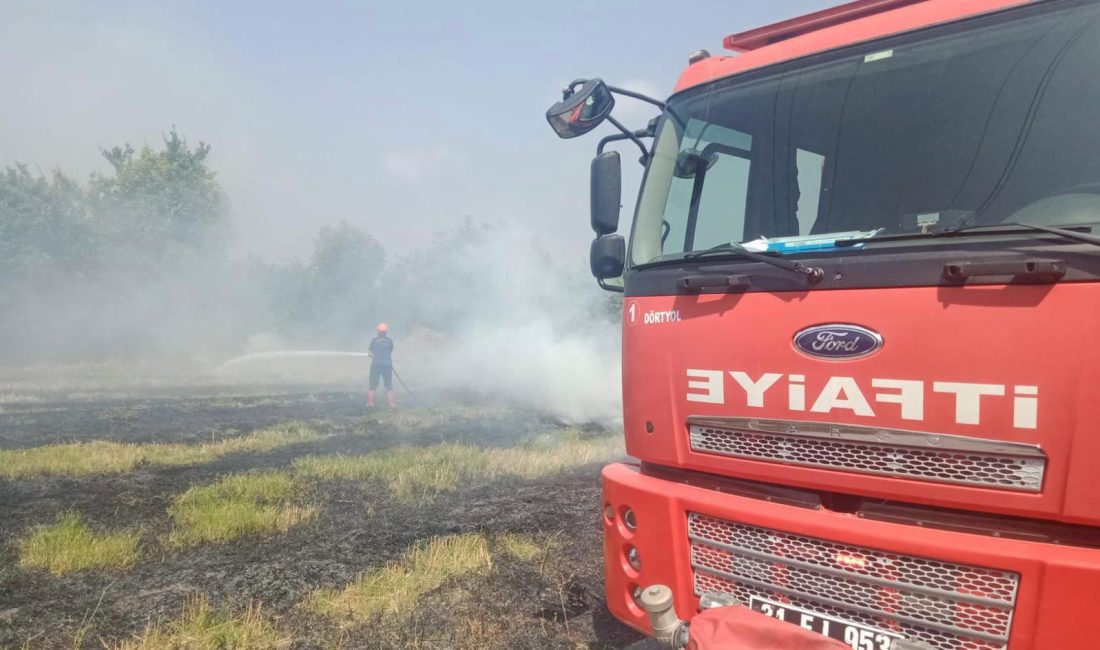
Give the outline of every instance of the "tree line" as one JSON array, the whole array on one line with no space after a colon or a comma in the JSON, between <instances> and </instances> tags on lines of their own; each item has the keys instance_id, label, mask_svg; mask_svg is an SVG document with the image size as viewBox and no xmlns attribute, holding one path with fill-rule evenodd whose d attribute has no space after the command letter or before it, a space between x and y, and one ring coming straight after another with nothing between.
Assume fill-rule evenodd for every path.
<instances>
[{"instance_id":1,"label":"tree line","mask_svg":"<svg viewBox=\"0 0 1100 650\"><path fill-rule=\"evenodd\" d=\"M0 364L42 362L109 357L200 355L223 358L267 341L286 346L361 345L376 321L386 319L406 331L424 327L445 333L484 316L486 309L508 311L508 292L532 296L542 304L574 304L577 290L583 310L592 306L600 317L617 312L617 305L588 291L579 265L561 264L533 242L507 264L484 254L494 237L494 227L467 219L437 235L430 243L387 264L385 247L364 229L343 221L321 227L307 259L272 263L256 256L236 260L231 254L231 203L209 162L210 144L191 145L173 128L158 147L121 145L101 152L110 169L80 182L58 169L46 175L17 163L0 172ZM526 287L513 286L517 263L554 277L554 282L528 282Z\"/></svg>"}]
</instances>

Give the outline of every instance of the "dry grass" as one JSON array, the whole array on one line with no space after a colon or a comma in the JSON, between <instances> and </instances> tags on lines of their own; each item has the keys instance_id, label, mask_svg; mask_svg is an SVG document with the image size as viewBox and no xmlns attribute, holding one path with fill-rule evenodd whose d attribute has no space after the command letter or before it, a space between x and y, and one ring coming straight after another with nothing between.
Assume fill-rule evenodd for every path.
<instances>
[{"instance_id":1,"label":"dry grass","mask_svg":"<svg viewBox=\"0 0 1100 650\"><path fill-rule=\"evenodd\" d=\"M182 615L178 620L163 624L150 625L138 638L113 646L114 650L264 650L289 646L292 640L281 634L262 617L259 605L250 605L239 615L212 609L204 597L196 596L186 601Z\"/></svg>"},{"instance_id":2,"label":"dry grass","mask_svg":"<svg viewBox=\"0 0 1100 650\"><path fill-rule=\"evenodd\" d=\"M504 476L516 476L531 479L555 474L571 467L610 460L623 454L620 438L581 439L571 435L552 439L540 439L525 447L484 449L470 445L449 443L423 447L399 447L359 456L310 456L294 461L295 472L301 475L325 479L376 480L384 483L393 497L406 502L422 502L442 492L454 489L464 479L492 480Z\"/></svg>"},{"instance_id":3,"label":"dry grass","mask_svg":"<svg viewBox=\"0 0 1100 650\"><path fill-rule=\"evenodd\" d=\"M28 536L19 542L20 564L25 567L46 569L56 575L89 568L120 567L132 565L137 559L140 533L136 531L102 534L97 534L92 531L79 513L67 512L61 514L54 524L36 526Z\"/></svg>"},{"instance_id":4,"label":"dry grass","mask_svg":"<svg viewBox=\"0 0 1100 650\"><path fill-rule=\"evenodd\" d=\"M543 436L520 448L489 449L484 452L488 457L488 474L493 477L504 475L513 475L531 479L552 475L570 468L597 462L605 462L621 457L624 453L621 436L585 438L579 430L569 429L560 434Z\"/></svg>"},{"instance_id":5,"label":"dry grass","mask_svg":"<svg viewBox=\"0 0 1100 650\"><path fill-rule=\"evenodd\" d=\"M470 421L481 421L508 413L506 409L494 406L464 405L446 405L428 408L381 409L375 415L379 422L388 428L399 433L428 430L438 427L453 427L455 422Z\"/></svg>"},{"instance_id":6,"label":"dry grass","mask_svg":"<svg viewBox=\"0 0 1100 650\"><path fill-rule=\"evenodd\" d=\"M416 502L431 498L440 492L455 489L461 476L480 460L480 453L477 448L465 445L451 444L441 444L427 447L400 447L358 456L313 456L295 460L294 465L295 472L302 475L325 479L378 480L384 483L395 498L408 502Z\"/></svg>"},{"instance_id":7,"label":"dry grass","mask_svg":"<svg viewBox=\"0 0 1100 650\"><path fill-rule=\"evenodd\" d=\"M303 424L290 423L259 430L247 436L227 439L216 442L197 445L163 444L153 443L141 444L100 441L50 445L18 450L0 450L0 477L15 478L40 475L78 476L90 474L127 472L144 463L159 465L182 465L208 462L229 454L268 451L282 446L314 440L320 437L313 429Z\"/></svg>"},{"instance_id":8,"label":"dry grass","mask_svg":"<svg viewBox=\"0 0 1100 650\"><path fill-rule=\"evenodd\" d=\"M450 579L491 568L492 558L486 538L478 533L441 537L435 537L417 544L409 549L401 560L379 569L362 574L357 581L340 590L320 590L313 593L307 601L307 606L324 615L362 620L378 614L401 615L415 608L417 599L424 594L438 588Z\"/></svg>"},{"instance_id":9,"label":"dry grass","mask_svg":"<svg viewBox=\"0 0 1100 650\"><path fill-rule=\"evenodd\" d=\"M550 545L547 541L512 533L503 533L496 536L494 540L497 547L505 553L519 560L527 562L531 561L543 554Z\"/></svg>"},{"instance_id":10,"label":"dry grass","mask_svg":"<svg viewBox=\"0 0 1100 650\"><path fill-rule=\"evenodd\" d=\"M299 506L295 503L296 487L291 477L283 473L270 471L261 473L231 475L211 485L193 487L177 497L168 510L175 525L168 538L169 545L184 547L207 542L224 542L244 535L286 530L295 525L313 518L316 514L316 508Z\"/></svg>"},{"instance_id":11,"label":"dry grass","mask_svg":"<svg viewBox=\"0 0 1100 650\"><path fill-rule=\"evenodd\" d=\"M45 402L45 399L39 396L11 391L4 391L0 393L0 404L35 404Z\"/></svg>"}]
</instances>

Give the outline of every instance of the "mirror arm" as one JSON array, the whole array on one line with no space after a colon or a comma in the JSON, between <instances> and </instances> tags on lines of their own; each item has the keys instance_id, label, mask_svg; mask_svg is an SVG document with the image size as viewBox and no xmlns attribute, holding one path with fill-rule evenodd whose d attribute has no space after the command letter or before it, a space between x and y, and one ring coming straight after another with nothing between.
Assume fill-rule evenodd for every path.
<instances>
[{"instance_id":1,"label":"mirror arm","mask_svg":"<svg viewBox=\"0 0 1100 650\"><path fill-rule=\"evenodd\" d=\"M600 288L604 290L613 292L624 293L625 291L625 287L614 285L610 285L606 283L603 279L598 279L597 281Z\"/></svg>"},{"instance_id":2,"label":"mirror arm","mask_svg":"<svg viewBox=\"0 0 1100 650\"><path fill-rule=\"evenodd\" d=\"M597 155L602 154L606 146L613 142L631 139L630 134L620 134L607 135L599 141L597 149ZM633 131L633 137L642 138L653 137L653 134L644 129L642 129Z\"/></svg>"},{"instance_id":3,"label":"mirror arm","mask_svg":"<svg viewBox=\"0 0 1100 650\"><path fill-rule=\"evenodd\" d=\"M597 155L602 154L607 144L618 141L629 139L629 136L624 134L612 134L607 136L606 136L599 141L597 148Z\"/></svg>"},{"instance_id":4,"label":"mirror arm","mask_svg":"<svg viewBox=\"0 0 1100 650\"><path fill-rule=\"evenodd\" d=\"M614 86L606 85L607 89L612 92L648 103L657 107L663 111L666 109L666 104L658 100L637 92ZM577 88L590 80L581 78L574 80L563 89L563 99L569 98Z\"/></svg>"},{"instance_id":5,"label":"mirror arm","mask_svg":"<svg viewBox=\"0 0 1100 650\"><path fill-rule=\"evenodd\" d=\"M641 140L638 135L628 129L611 115L607 115L607 120L623 133L622 137L615 137L616 140L625 139L630 139L638 146L642 153L642 160L640 161L643 165L648 161L650 154ZM601 140L599 152L604 144Z\"/></svg>"},{"instance_id":6,"label":"mirror arm","mask_svg":"<svg viewBox=\"0 0 1100 650\"><path fill-rule=\"evenodd\" d=\"M636 99L648 103L657 107L664 111L666 107L665 103L637 92L632 91L617 87L608 85L607 89L615 93Z\"/></svg>"}]
</instances>

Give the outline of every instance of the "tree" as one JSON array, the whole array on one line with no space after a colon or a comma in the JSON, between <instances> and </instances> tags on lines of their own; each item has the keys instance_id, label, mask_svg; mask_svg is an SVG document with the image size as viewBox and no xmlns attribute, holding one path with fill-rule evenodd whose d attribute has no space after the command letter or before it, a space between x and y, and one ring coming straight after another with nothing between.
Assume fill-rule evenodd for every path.
<instances>
[{"instance_id":1,"label":"tree","mask_svg":"<svg viewBox=\"0 0 1100 650\"><path fill-rule=\"evenodd\" d=\"M147 146L138 151L128 144L103 151L103 156L112 167L113 175L92 175L87 192L90 206L98 227L111 241L122 270L143 273L175 268L203 257L217 259L225 255L228 218L228 201L207 161L211 146L201 142L193 150L174 128L163 138L164 150L155 150Z\"/></svg>"},{"instance_id":2,"label":"tree","mask_svg":"<svg viewBox=\"0 0 1100 650\"><path fill-rule=\"evenodd\" d=\"M427 246L408 253L388 270L382 286L382 302L390 320L398 322L403 330L410 331L419 327L440 331L453 331L472 315L484 316L479 307L489 297L483 295L491 285L499 281L498 260L492 259L497 251L487 246L493 231L489 225L475 222L467 216L459 226L439 232Z\"/></svg>"},{"instance_id":3,"label":"tree","mask_svg":"<svg viewBox=\"0 0 1100 650\"><path fill-rule=\"evenodd\" d=\"M37 285L85 275L94 268L93 258L99 244L87 216L83 192L77 183L57 171L49 178L31 173L25 165L17 165L0 171L0 284L24 283Z\"/></svg>"},{"instance_id":4,"label":"tree","mask_svg":"<svg viewBox=\"0 0 1100 650\"><path fill-rule=\"evenodd\" d=\"M311 317L317 333L331 339L353 342L372 329L372 320L376 318L378 282L385 264L384 249L376 239L360 228L341 220L338 224L323 226L314 242L314 249L307 271Z\"/></svg>"},{"instance_id":5,"label":"tree","mask_svg":"<svg viewBox=\"0 0 1100 650\"><path fill-rule=\"evenodd\" d=\"M116 147L102 152L111 169L106 174L93 174L85 188L58 171L49 176L31 173L24 164L0 170L0 360L68 357L94 353L156 353L195 349L198 345L230 345L239 334L231 331L237 311L218 310L242 294L225 278L230 277L227 250L228 201L209 165L210 146L202 143L192 148L174 129L163 137L163 149Z\"/></svg>"},{"instance_id":6,"label":"tree","mask_svg":"<svg viewBox=\"0 0 1100 650\"><path fill-rule=\"evenodd\" d=\"M374 289L385 263L384 249L379 242L363 230L342 220L339 224L323 226L316 238L309 268L316 291L326 298L338 299L361 289Z\"/></svg>"}]
</instances>

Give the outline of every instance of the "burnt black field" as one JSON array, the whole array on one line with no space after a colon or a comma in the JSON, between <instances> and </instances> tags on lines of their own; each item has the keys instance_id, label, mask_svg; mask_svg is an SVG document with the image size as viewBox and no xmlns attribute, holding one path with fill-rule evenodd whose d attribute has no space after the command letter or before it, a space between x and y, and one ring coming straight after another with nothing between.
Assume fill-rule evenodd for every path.
<instances>
[{"instance_id":1,"label":"burnt black field","mask_svg":"<svg viewBox=\"0 0 1100 650\"><path fill-rule=\"evenodd\" d=\"M296 457L319 454L361 454L400 445L425 446L447 441L490 447L518 445L531 436L563 428L554 418L519 408L495 406L477 417L453 417L441 422L427 415L469 400L453 395L421 396L418 404L403 406L409 417L401 426L366 409L360 392L250 390L247 395L165 395L69 399L43 394L30 399L3 403L0 413L0 449L24 449L48 444L96 440L193 444L245 435L264 427L292 421L307 423L324 437L263 452L233 454L205 463L177 466L142 465L129 472L69 477L0 478L0 648L109 648L142 633L150 623L178 618L186 598L201 593L213 607L235 612L255 603L293 648L467 648L470 618L490 633L483 647L520 648L619 648L639 639L606 612L602 594L599 464L579 466L539 480L507 478L462 485L423 504L408 505L360 481L320 480L310 483L307 500L319 512L313 520L283 532L247 536L223 543L178 550L161 543L171 524L167 510L173 498L190 487L210 483L227 474L289 468ZM555 540L554 547L534 562L496 556L490 571L458 578L421 597L406 617L379 616L360 622L333 621L301 605L316 588L341 588L362 573L398 560L409 546L430 537L468 532L513 533ZM64 510L78 510L95 530L141 527L140 560L129 568L89 569L59 576L19 565L19 542L35 524L49 523ZM614 434L596 424L580 427L593 435ZM416 425L418 413L426 416L424 426Z\"/></svg>"}]
</instances>

